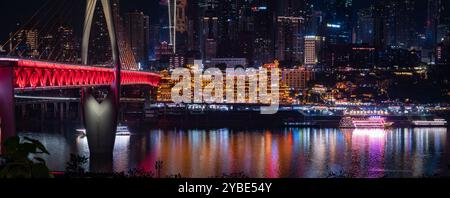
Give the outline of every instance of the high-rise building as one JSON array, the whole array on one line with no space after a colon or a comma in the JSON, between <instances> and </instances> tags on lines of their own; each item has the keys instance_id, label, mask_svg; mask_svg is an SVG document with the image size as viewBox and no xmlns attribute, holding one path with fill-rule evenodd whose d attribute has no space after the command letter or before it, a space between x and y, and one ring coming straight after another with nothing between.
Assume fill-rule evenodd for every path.
<instances>
[{"instance_id":1,"label":"high-rise building","mask_svg":"<svg viewBox=\"0 0 450 198\"><path fill-rule=\"evenodd\" d=\"M239 12L238 5L239 7L238 1L232 0L221 0L216 11L218 18L218 38L217 42L218 46L217 55L219 57L235 57L239 55L237 55L238 49L238 45L239 27L239 15L238 10Z\"/></svg>"},{"instance_id":2,"label":"high-rise building","mask_svg":"<svg viewBox=\"0 0 450 198\"><path fill-rule=\"evenodd\" d=\"M303 34L302 28L304 25L304 19L300 17L296 17L278 16L277 19L277 26L276 49L276 58L281 61L291 62L302 62L303 58L303 52L302 47L304 35Z\"/></svg>"},{"instance_id":3,"label":"high-rise building","mask_svg":"<svg viewBox=\"0 0 450 198\"><path fill-rule=\"evenodd\" d=\"M210 9L205 12L203 19L202 17L202 21L201 26L202 32L202 36L200 40L201 44L201 49L202 55L205 60L210 60L211 58L215 58L217 55L217 44L219 31L218 28L218 17L214 11Z\"/></svg>"},{"instance_id":4,"label":"high-rise building","mask_svg":"<svg viewBox=\"0 0 450 198\"><path fill-rule=\"evenodd\" d=\"M112 12L114 20L116 34L119 50L120 48L119 56L122 68L124 69L133 70L138 70L139 66L137 62L133 52L131 48L129 38L126 34L124 25L125 25L124 21L120 14L120 4L119 0L112 0Z\"/></svg>"},{"instance_id":5,"label":"high-rise building","mask_svg":"<svg viewBox=\"0 0 450 198\"><path fill-rule=\"evenodd\" d=\"M171 57L174 55L173 50L173 46L168 43L169 42L163 41L157 45L155 49L156 55L156 60L158 60L162 62L167 62L168 64L170 57Z\"/></svg>"},{"instance_id":6,"label":"high-rise building","mask_svg":"<svg viewBox=\"0 0 450 198\"><path fill-rule=\"evenodd\" d=\"M357 14L357 18L356 37L356 43L359 44L366 44L373 45L374 43L374 37L375 33L374 29L375 25L375 19L373 15L374 10L374 6L369 8L360 10Z\"/></svg>"},{"instance_id":7,"label":"high-rise building","mask_svg":"<svg viewBox=\"0 0 450 198\"><path fill-rule=\"evenodd\" d=\"M439 22L437 32L437 36L438 42L443 42L448 35L449 37L450 31L450 2L445 0L439 0L439 16L438 20Z\"/></svg>"},{"instance_id":8,"label":"high-rise building","mask_svg":"<svg viewBox=\"0 0 450 198\"><path fill-rule=\"evenodd\" d=\"M426 32L425 37L426 35L426 40L425 47L428 49L434 48L437 43L439 42L437 37L437 29L439 21L439 0L428 0L427 5L427 13L426 28Z\"/></svg>"},{"instance_id":9,"label":"high-rise building","mask_svg":"<svg viewBox=\"0 0 450 198\"><path fill-rule=\"evenodd\" d=\"M387 30L387 44L392 46L396 46L404 48L408 48L412 46L416 30L415 29L415 19L410 16L414 16L415 10L415 1L411 0L400 0L396 1L392 1L386 5L387 7L386 32Z\"/></svg>"},{"instance_id":10,"label":"high-rise building","mask_svg":"<svg viewBox=\"0 0 450 198\"><path fill-rule=\"evenodd\" d=\"M77 45L76 44L74 35L74 31L72 27L61 25L58 29L58 42L59 46L56 46L59 48L58 53L56 60L59 62L70 62L68 63L78 62L79 56L78 52L80 52L81 51Z\"/></svg>"},{"instance_id":11,"label":"high-rise building","mask_svg":"<svg viewBox=\"0 0 450 198\"><path fill-rule=\"evenodd\" d=\"M352 0L331 0L326 2L325 8L323 8L324 14L324 30L322 34L327 38L327 42L332 45L339 44L349 44L352 42L353 22L353 7Z\"/></svg>"},{"instance_id":12,"label":"high-rise building","mask_svg":"<svg viewBox=\"0 0 450 198\"><path fill-rule=\"evenodd\" d=\"M306 8L308 3L307 0L278 0L277 3L277 15L280 16L287 16L300 17L304 17L306 14Z\"/></svg>"},{"instance_id":13,"label":"high-rise building","mask_svg":"<svg viewBox=\"0 0 450 198\"><path fill-rule=\"evenodd\" d=\"M200 39L202 38L201 23L202 10L200 4L200 0L188 0L187 3L186 15L187 21L187 51L199 54L200 52L201 54L201 43Z\"/></svg>"},{"instance_id":14,"label":"high-rise building","mask_svg":"<svg viewBox=\"0 0 450 198\"><path fill-rule=\"evenodd\" d=\"M103 13L103 8L101 3L97 3L96 5L91 32L89 50L89 54L88 65L112 65L112 54L111 45L104 12Z\"/></svg>"},{"instance_id":15,"label":"high-rise building","mask_svg":"<svg viewBox=\"0 0 450 198\"><path fill-rule=\"evenodd\" d=\"M305 60L304 62L305 66L309 67L313 67L317 65L320 61L320 59L319 61L322 45L322 44L325 39L325 38L318 36L305 36Z\"/></svg>"},{"instance_id":16,"label":"high-rise building","mask_svg":"<svg viewBox=\"0 0 450 198\"><path fill-rule=\"evenodd\" d=\"M169 58L169 68L172 69L183 67L185 64L185 60L184 56L180 55L174 55Z\"/></svg>"},{"instance_id":17,"label":"high-rise building","mask_svg":"<svg viewBox=\"0 0 450 198\"><path fill-rule=\"evenodd\" d=\"M211 60L213 58L217 57L217 43L215 39L213 38L207 38L205 42L204 57L205 60Z\"/></svg>"},{"instance_id":18,"label":"high-rise building","mask_svg":"<svg viewBox=\"0 0 450 198\"><path fill-rule=\"evenodd\" d=\"M380 0L376 2L374 13L375 25L374 33L375 31L375 45L380 48L380 47L393 46L403 48L408 48L413 46L418 43L415 41L417 40L416 19L410 16L415 16L415 0L397 0L393 1L385 0Z\"/></svg>"},{"instance_id":19,"label":"high-rise building","mask_svg":"<svg viewBox=\"0 0 450 198\"><path fill-rule=\"evenodd\" d=\"M304 91L305 91L308 85L308 82L315 79L315 75L314 71L310 68L302 67L298 67L300 68L288 69L283 69L282 71L282 75L281 82L289 87L291 91L297 92Z\"/></svg>"},{"instance_id":20,"label":"high-rise building","mask_svg":"<svg viewBox=\"0 0 450 198\"><path fill-rule=\"evenodd\" d=\"M144 15L144 13L135 11L133 12L127 13L125 20L125 35L127 36L127 40L137 61L142 64L146 64L148 61L148 54L149 32L149 20L148 16Z\"/></svg>"},{"instance_id":21,"label":"high-rise building","mask_svg":"<svg viewBox=\"0 0 450 198\"><path fill-rule=\"evenodd\" d=\"M383 49L387 44L386 39L387 36L386 31L386 27L385 20L386 22L385 11L385 1L381 0L383 1L378 1L375 3L373 15L374 19L374 46L375 46L379 49Z\"/></svg>"},{"instance_id":22,"label":"high-rise building","mask_svg":"<svg viewBox=\"0 0 450 198\"><path fill-rule=\"evenodd\" d=\"M150 58L150 17L148 16L144 16L144 28L143 26L144 32L144 58L143 62L147 64L149 62Z\"/></svg>"},{"instance_id":23,"label":"high-rise building","mask_svg":"<svg viewBox=\"0 0 450 198\"><path fill-rule=\"evenodd\" d=\"M169 42L173 47L174 53L185 53L187 49L187 38L188 20L186 15L187 5L187 0L167 0L168 4L169 30Z\"/></svg>"},{"instance_id":24,"label":"high-rise building","mask_svg":"<svg viewBox=\"0 0 450 198\"><path fill-rule=\"evenodd\" d=\"M29 30L25 30L25 40L27 47L28 56L33 57L39 56L38 47L39 49L39 33L37 29L31 29Z\"/></svg>"},{"instance_id":25,"label":"high-rise building","mask_svg":"<svg viewBox=\"0 0 450 198\"><path fill-rule=\"evenodd\" d=\"M253 61L255 66L260 66L266 63L273 62L275 54L275 30L274 26L275 24L276 16L274 8L275 8L276 1L266 0L257 0L252 2L252 14L254 18L254 25L253 52Z\"/></svg>"},{"instance_id":26,"label":"high-rise building","mask_svg":"<svg viewBox=\"0 0 450 198\"><path fill-rule=\"evenodd\" d=\"M156 46L161 42L160 38L160 34L161 26L158 24L151 24L149 30L149 52L150 60L155 60L156 58Z\"/></svg>"}]
</instances>

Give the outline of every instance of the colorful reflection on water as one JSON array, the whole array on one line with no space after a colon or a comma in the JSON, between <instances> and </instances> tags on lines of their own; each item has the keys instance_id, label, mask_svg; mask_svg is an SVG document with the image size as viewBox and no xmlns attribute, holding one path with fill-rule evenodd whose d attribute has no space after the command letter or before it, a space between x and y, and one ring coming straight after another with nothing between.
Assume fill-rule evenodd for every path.
<instances>
[{"instance_id":1,"label":"colorful reflection on water","mask_svg":"<svg viewBox=\"0 0 450 198\"><path fill-rule=\"evenodd\" d=\"M161 160L165 163L161 175L180 174L187 177L209 177L241 172L250 177L265 178L313 178L335 176L374 178L385 177L419 177L448 174L448 149L447 128L441 128L393 129L389 130L375 129L364 129L348 130L332 129L293 128L284 130L248 131L237 131L225 129L215 130L183 130L169 131L157 130L136 133L131 136L117 136L113 165L114 171L127 171L132 168L140 168L156 173L154 165L156 161ZM69 135L46 133L22 133L27 136L41 140L53 154L48 157L50 169L55 170L64 170L65 164L69 159L70 153L88 156L89 152L86 138Z\"/></svg>"}]
</instances>

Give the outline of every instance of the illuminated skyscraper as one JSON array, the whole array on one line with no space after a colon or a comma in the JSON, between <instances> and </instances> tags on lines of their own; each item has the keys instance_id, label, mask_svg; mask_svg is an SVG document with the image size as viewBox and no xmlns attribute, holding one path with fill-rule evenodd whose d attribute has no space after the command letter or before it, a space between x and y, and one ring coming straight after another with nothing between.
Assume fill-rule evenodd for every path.
<instances>
[{"instance_id":1,"label":"illuminated skyscraper","mask_svg":"<svg viewBox=\"0 0 450 198\"><path fill-rule=\"evenodd\" d=\"M276 14L274 9L276 1L266 0L259 0L255 1L252 1L252 14L254 18L254 38L253 47L254 65L260 66L273 61L275 54L275 30L274 26L276 18L275 17Z\"/></svg>"},{"instance_id":2,"label":"illuminated skyscraper","mask_svg":"<svg viewBox=\"0 0 450 198\"><path fill-rule=\"evenodd\" d=\"M186 50L187 44L186 40L187 36L187 21L186 12L187 4L187 0L168 0L168 6L169 25L169 29L170 39L169 44L173 46L174 53Z\"/></svg>"},{"instance_id":3,"label":"illuminated skyscraper","mask_svg":"<svg viewBox=\"0 0 450 198\"><path fill-rule=\"evenodd\" d=\"M147 63L148 59L149 27L149 17L145 15L141 12L131 12L126 15L125 26L125 34L128 38L127 39L130 45L135 58L139 63L143 64Z\"/></svg>"},{"instance_id":4,"label":"illuminated skyscraper","mask_svg":"<svg viewBox=\"0 0 450 198\"><path fill-rule=\"evenodd\" d=\"M171 45L173 46L174 54L176 50L175 42L176 44L176 21L177 17L176 15L177 11L176 8L177 0L168 0L168 10L169 24L168 29L169 27L169 45Z\"/></svg>"},{"instance_id":5,"label":"illuminated skyscraper","mask_svg":"<svg viewBox=\"0 0 450 198\"><path fill-rule=\"evenodd\" d=\"M353 24L352 19L353 7L352 0L329 0L326 4L325 8L323 8L324 12L324 20L325 24L324 25L325 31L323 36L327 37L327 44L347 44L351 43L352 39Z\"/></svg>"},{"instance_id":6,"label":"illuminated skyscraper","mask_svg":"<svg viewBox=\"0 0 450 198\"><path fill-rule=\"evenodd\" d=\"M112 54L111 45L104 12L103 13L103 8L101 3L97 3L96 6L93 21L90 39L89 55L88 64L93 65L112 65Z\"/></svg>"},{"instance_id":7,"label":"illuminated skyscraper","mask_svg":"<svg viewBox=\"0 0 450 198\"><path fill-rule=\"evenodd\" d=\"M295 17L277 16L277 28L276 51L276 58L281 61L296 62L301 62L303 58L302 43L303 40L302 29L304 25L304 19L300 17Z\"/></svg>"},{"instance_id":8,"label":"illuminated skyscraper","mask_svg":"<svg viewBox=\"0 0 450 198\"><path fill-rule=\"evenodd\" d=\"M305 36L305 66L309 67L313 67L315 66L319 63L320 53L320 52L324 38L317 36Z\"/></svg>"},{"instance_id":9,"label":"illuminated skyscraper","mask_svg":"<svg viewBox=\"0 0 450 198\"><path fill-rule=\"evenodd\" d=\"M25 32L27 49L28 53L29 56L34 57L39 56L38 50L39 44L39 39L38 41L39 35L39 34L37 30L36 29L32 29L30 30L26 30Z\"/></svg>"}]
</instances>

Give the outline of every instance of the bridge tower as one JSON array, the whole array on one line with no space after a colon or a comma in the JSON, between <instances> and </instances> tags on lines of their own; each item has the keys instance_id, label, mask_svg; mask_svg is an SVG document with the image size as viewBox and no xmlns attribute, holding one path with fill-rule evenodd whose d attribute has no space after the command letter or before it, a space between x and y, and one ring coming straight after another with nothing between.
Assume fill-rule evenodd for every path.
<instances>
[{"instance_id":1,"label":"bridge tower","mask_svg":"<svg viewBox=\"0 0 450 198\"><path fill-rule=\"evenodd\" d=\"M99 159L112 159L113 151L115 142L117 123L120 101L120 77L121 63L119 55L119 48L117 38L115 23L112 11L112 0L87 0L84 26L82 42L82 63L86 65L88 62L88 52L91 29L97 3L101 3L103 8L104 13L111 44L114 72L115 78L109 88L109 93L105 100L100 103L97 100L92 94L92 90L88 88L84 88L82 91L82 99L81 97L83 116L83 120L86 130L90 153L91 161L95 161L100 160L100 163L104 163ZM97 167L96 169L103 169Z\"/></svg>"}]
</instances>

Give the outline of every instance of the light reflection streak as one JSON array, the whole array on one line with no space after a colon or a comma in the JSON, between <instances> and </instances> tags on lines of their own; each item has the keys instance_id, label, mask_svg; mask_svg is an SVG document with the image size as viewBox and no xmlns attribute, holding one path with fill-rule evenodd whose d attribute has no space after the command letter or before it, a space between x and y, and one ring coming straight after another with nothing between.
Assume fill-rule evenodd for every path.
<instances>
[{"instance_id":1,"label":"light reflection streak","mask_svg":"<svg viewBox=\"0 0 450 198\"><path fill-rule=\"evenodd\" d=\"M206 177L217 176L227 173L245 172L246 176L264 178L291 177L326 177L331 170L337 170L341 169L349 173L354 177L415 177L439 173L447 166L442 162L447 144L447 128L394 129L390 130L373 129L367 130L363 129L351 130L296 128L290 128L281 130L253 131L237 131L228 129L212 130L153 130L129 137L125 136L118 137L114 153L114 170L119 172L134 168L142 168L148 171L157 172L153 169L155 162L159 160L165 161L162 175L179 174L188 177ZM66 136L58 134L25 133L26 136L40 140L47 146L49 151L58 151L47 157L50 168L56 171L64 170L65 164L72 153L89 157L88 147L86 138Z\"/></svg>"}]
</instances>

